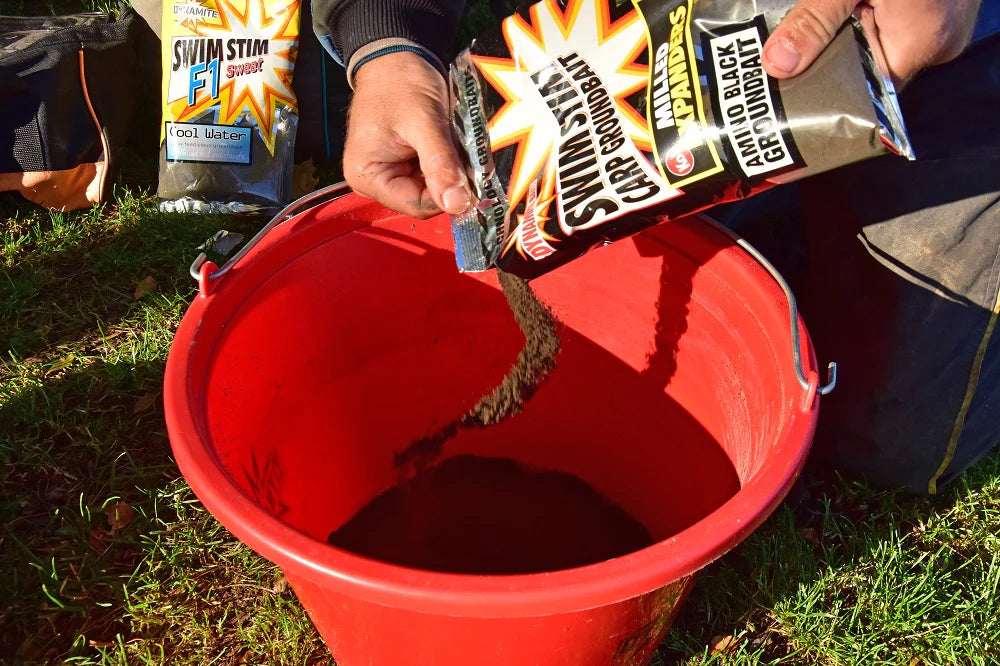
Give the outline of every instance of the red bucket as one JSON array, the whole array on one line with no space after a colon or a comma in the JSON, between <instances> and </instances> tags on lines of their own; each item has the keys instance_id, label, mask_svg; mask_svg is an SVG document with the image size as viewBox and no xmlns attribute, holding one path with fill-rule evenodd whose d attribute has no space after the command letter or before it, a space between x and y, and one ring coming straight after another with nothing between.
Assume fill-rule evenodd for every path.
<instances>
[{"instance_id":1,"label":"red bucket","mask_svg":"<svg viewBox=\"0 0 1000 666\"><path fill-rule=\"evenodd\" d=\"M301 213L263 233L223 269L196 261L201 286L176 335L165 373L165 407L170 439L180 469L204 505L238 538L281 567L340 666L605 665L648 663L687 591L692 574L736 545L768 516L788 490L806 457L818 409L817 370L808 337L796 314L791 328L788 299L773 275L730 236L702 217L668 222L596 251L531 282L562 324L558 366L520 414L495 427L462 432L445 446L443 457L469 453L499 457L578 476L644 524L657 542L648 548L590 566L539 574L487 576L427 572L376 561L327 545L327 536L397 480L392 455L466 410L509 369L524 340L491 273L458 274L447 218L418 223L351 194Z\"/></svg>"}]
</instances>

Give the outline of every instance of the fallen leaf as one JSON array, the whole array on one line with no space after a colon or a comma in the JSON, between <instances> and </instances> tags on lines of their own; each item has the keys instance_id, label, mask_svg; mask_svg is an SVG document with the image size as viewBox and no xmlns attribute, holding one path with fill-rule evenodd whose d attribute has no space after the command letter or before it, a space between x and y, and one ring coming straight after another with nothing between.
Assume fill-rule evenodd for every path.
<instances>
[{"instance_id":1,"label":"fallen leaf","mask_svg":"<svg viewBox=\"0 0 1000 666\"><path fill-rule=\"evenodd\" d=\"M31 661L38 663L42 662L45 652L29 638L27 642L21 646L19 652L29 659Z\"/></svg>"},{"instance_id":2,"label":"fallen leaf","mask_svg":"<svg viewBox=\"0 0 1000 666\"><path fill-rule=\"evenodd\" d=\"M121 529L125 527L131 522L134 517L135 513L134 509L129 505L123 501L118 501L106 510L106 514L109 524L113 530L117 529Z\"/></svg>"},{"instance_id":3,"label":"fallen leaf","mask_svg":"<svg viewBox=\"0 0 1000 666\"><path fill-rule=\"evenodd\" d=\"M89 534L88 542L92 549L98 552L103 552L105 548L105 542L107 533L99 529L92 529Z\"/></svg>"},{"instance_id":4,"label":"fallen leaf","mask_svg":"<svg viewBox=\"0 0 1000 666\"><path fill-rule=\"evenodd\" d=\"M713 654L722 654L727 653L735 647L736 643L736 639L731 635L720 635L712 638L709 644L710 652Z\"/></svg>"},{"instance_id":5,"label":"fallen leaf","mask_svg":"<svg viewBox=\"0 0 1000 666\"><path fill-rule=\"evenodd\" d=\"M272 587L272 591L276 593L284 593L288 588L289 584L287 578L284 576L282 576L276 580Z\"/></svg>"},{"instance_id":6,"label":"fallen leaf","mask_svg":"<svg viewBox=\"0 0 1000 666\"><path fill-rule=\"evenodd\" d=\"M52 363L46 371L46 375L50 375L66 368L73 364L75 360L75 354L70 354Z\"/></svg>"},{"instance_id":7,"label":"fallen leaf","mask_svg":"<svg viewBox=\"0 0 1000 666\"><path fill-rule=\"evenodd\" d=\"M102 341L106 342L113 339L125 334L124 330L119 329L108 334L104 335L100 338Z\"/></svg>"},{"instance_id":8,"label":"fallen leaf","mask_svg":"<svg viewBox=\"0 0 1000 666\"><path fill-rule=\"evenodd\" d=\"M802 527L797 530L801 538L808 543L818 548L821 544L819 536L819 532L816 528L810 527Z\"/></svg>"},{"instance_id":9,"label":"fallen leaf","mask_svg":"<svg viewBox=\"0 0 1000 666\"><path fill-rule=\"evenodd\" d=\"M133 409L133 415L146 411L152 407L156 403L160 396L160 392L157 391L138 398Z\"/></svg>"},{"instance_id":10,"label":"fallen leaf","mask_svg":"<svg viewBox=\"0 0 1000 666\"><path fill-rule=\"evenodd\" d=\"M145 277L143 280L139 282L134 292L134 296L136 300L140 299L152 292L156 291L157 287L156 280L151 275Z\"/></svg>"}]
</instances>

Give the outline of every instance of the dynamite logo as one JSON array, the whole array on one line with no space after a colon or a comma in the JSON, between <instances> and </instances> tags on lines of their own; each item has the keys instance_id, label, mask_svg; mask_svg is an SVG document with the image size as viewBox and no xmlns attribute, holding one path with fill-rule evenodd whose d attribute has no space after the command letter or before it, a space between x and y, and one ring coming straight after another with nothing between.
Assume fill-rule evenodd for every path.
<instances>
[{"instance_id":1,"label":"dynamite logo","mask_svg":"<svg viewBox=\"0 0 1000 666\"><path fill-rule=\"evenodd\" d=\"M537 182L532 182L529 187L524 215L520 216L518 226L514 236L514 242L522 255L536 260L540 260L553 254L556 250L549 242L558 240L550 237L541 229L541 225L545 220L544 216L538 218L538 213L548 208L548 201L544 205L538 206L537 189Z\"/></svg>"},{"instance_id":2,"label":"dynamite logo","mask_svg":"<svg viewBox=\"0 0 1000 666\"><path fill-rule=\"evenodd\" d=\"M182 4L174 4L173 9L173 14L175 19L179 24L188 26L192 30L197 31L198 23L207 19L213 21L219 19L219 13L217 10L204 6L200 0L187 0Z\"/></svg>"}]
</instances>

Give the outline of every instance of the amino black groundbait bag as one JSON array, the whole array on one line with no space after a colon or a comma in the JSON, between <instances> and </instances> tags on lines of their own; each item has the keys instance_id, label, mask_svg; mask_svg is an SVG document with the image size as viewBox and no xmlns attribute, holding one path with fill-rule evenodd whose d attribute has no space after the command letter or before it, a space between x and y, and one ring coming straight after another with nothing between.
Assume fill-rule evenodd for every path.
<instances>
[{"instance_id":1,"label":"amino black groundbait bag","mask_svg":"<svg viewBox=\"0 0 1000 666\"><path fill-rule=\"evenodd\" d=\"M158 194L162 210L192 212L274 213L290 201L298 110L292 80L297 55L300 18L300 0L164 0L161 33L163 56L163 117Z\"/></svg>"},{"instance_id":2,"label":"amino black groundbait bag","mask_svg":"<svg viewBox=\"0 0 1000 666\"><path fill-rule=\"evenodd\" d=\"M81 209L104 200L112 164L126 144L137 105L139 86L136 49L136 16L132 9L124 8L116 21L109 13L96 12L62 16L0 17L0 155L0 191L16 191L31 201L53 210Z\"/></svg>"},{"instance_id":3,"label":"amino black groundbait bag","mask_svg":"<svg viewBox=\"0 0 1000 666\"><path fill-rule=\"evenodd\" d=\"M459 269L473 271L496 267L530 279L589 251L665 219L683 216L716 204L747 197L770 187L890 151L913 158L869 7L859 9L810 69L793 79L778 81L763 72L762 48L770 32L793 5L794 0L546 0L504 20L500 28L473 41L451 64L453 122L459 143L465 148L478 205L472 212L452 219Z\"/></svg>"}]
</instances>

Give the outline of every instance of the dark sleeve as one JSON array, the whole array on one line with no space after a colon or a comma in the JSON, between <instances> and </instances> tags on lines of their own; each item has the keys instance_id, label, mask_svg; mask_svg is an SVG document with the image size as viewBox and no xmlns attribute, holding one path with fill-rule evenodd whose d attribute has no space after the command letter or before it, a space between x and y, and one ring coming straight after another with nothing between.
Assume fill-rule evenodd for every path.
<instances>
[{"instance_id":1,"label":"dark sleeve","mask_svg":"<svg viewBox=\"0 0 1000 666\"><path fill-rule=\"evenodd\" d=\"M447 51L454 34L466 0L312 0L314 27L319 35L329 35L337 52L345 63L349 62L354 52L365 45L378 40L394 38L402 38L419 44L436 56L443 63L447 62Z\"/></svg>"}]
</instances>

